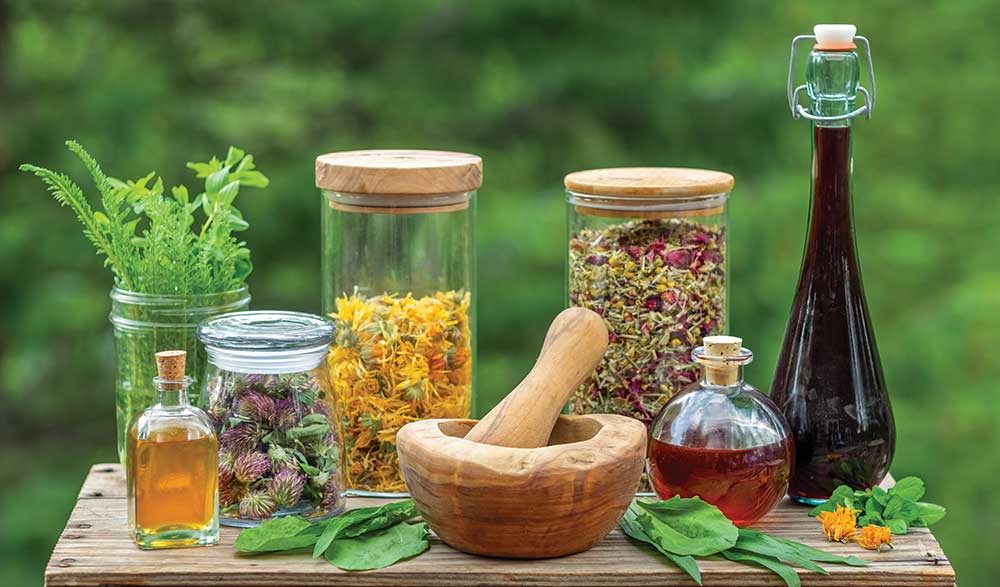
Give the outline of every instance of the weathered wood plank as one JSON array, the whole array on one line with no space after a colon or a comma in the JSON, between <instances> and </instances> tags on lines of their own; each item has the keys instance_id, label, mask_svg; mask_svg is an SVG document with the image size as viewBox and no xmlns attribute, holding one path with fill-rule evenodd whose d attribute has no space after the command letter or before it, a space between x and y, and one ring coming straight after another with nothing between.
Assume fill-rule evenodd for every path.
<instances>
[{"instance_id":1,"label":"weathered wood plank","mask_svg":"<svg viewBox=\"0 0 1000 587\"><path fill-rule=\"evenodd\" d=\"M694 585L683 574L652 552L636 545L617 530L591 551L572 556L542 561L515 561L474 557L456 551L434 539L431 549L419 557L382 570L360 573L344 573L321 560L313 561L307 553L286 553L258 556L241 555L230 547L239 531L224 527L219 547L141 552L131 541L127 529L123 472L118 465L95 465L84 484L77 504L56 546L45 573L46 586L200 585L235 586L347 585L356 586L478 585L593 586L659 585L668 586ZM803 508L784 502L759 525L760 529L837 553L859 555L872 563L863 568L828 565L830 576L799 571L804 586L893 586L897 585L952 586L956 582L953 569L931 533L923 528L898 538L895 550L880 554L845 545L825 543L815 522L807 517ZM705 586L773 586L782 584L774 574L721 560L701 561ZM351 499L350 507L361 507L381 500Z\"/></svg>"}]
</instances>

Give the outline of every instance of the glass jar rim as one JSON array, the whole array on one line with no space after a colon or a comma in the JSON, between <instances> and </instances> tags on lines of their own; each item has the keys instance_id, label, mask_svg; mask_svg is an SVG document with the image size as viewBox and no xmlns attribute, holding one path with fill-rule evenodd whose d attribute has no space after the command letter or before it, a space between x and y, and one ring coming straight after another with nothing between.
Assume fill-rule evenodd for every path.
<instances>
[{"instance_id":1,"label":"glass jar rim","mask_svg":"<svg viewBox=\"0 0 1000 587\"><path fill-rule=\"evenodd\" d=\"M205 320L198 326L197 333L198 339L208 348L223 350L240 351L275 352L308 350L329 345L335 333L334 323L329 318L302 312L265 310L232 312Z\"/></svg>"},{"instance_id":2,"label":"glass jar rim","mask_svg":"<svg viewBox=\"0 0 1000 587\"><path fill-rule=\"evenodd\" d=\"M179 293L175 294L157 294L132 291L113 286L110 293L111 300L119 302L138 304L151 304L177 302L203 301L207 302L222 297L238 294L242 296L248 293L248 286L245 284L238 288L212 293L186 294ZM214 305L209 303L205 305Z\"/></svg>"}]
</instances>

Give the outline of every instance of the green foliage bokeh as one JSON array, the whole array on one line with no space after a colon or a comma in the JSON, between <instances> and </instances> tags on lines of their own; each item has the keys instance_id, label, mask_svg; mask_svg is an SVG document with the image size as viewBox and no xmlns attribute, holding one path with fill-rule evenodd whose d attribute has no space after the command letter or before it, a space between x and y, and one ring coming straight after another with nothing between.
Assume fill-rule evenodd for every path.
<instances>
[{"instance_id":1,"label":"green foliage bokeh","mask_svg":"<svg viewBox=\"0 0 1000 587\"><path fill-rule=\"evenodd\" d=\"M313 158L322 152L371 147L435 148L471 151L485 158L485 183L478 197L480 406L489 406L529 369L549 320L563 307L564 173L591 167L642 165L697 166L727 170L738 178L730 205L732 328L757 355L747 374L752 384L768 389L797 277L808 209L809 125L789 116L785 93L789 40L818 22L853 22L873 41L879 102L873 120L858 122L855 144L855 215L868 296L899 430L895 475L917 474L928 480L928 499L948 506L950 515L934 529L966 585L984 584L1000 571L989 537L1000 533L1000 517L981 515L1000 506L994 480L1000 460L1000 397L996 393L1000 339L1000 199L996 198L999 118L992 113L1000 91L991 67L1000 44L991 24L1000 16L992 2L841 2L834 6L797 2L462 2L88 2L0 2L0 280L4 286L0 338L0 488L0 584L36 585L90 463L115 460L111 335L107 319L111 276L88 246L69 211L59 207L36 180L15 170L25 160L72 173L86 188L87 178L62 145L64 138L80 140L114 176L136 178L156 169L170 184L193 181L183 162L208 158L234 143L252 151L272 186L241 195L255 267L250 283L254 307L319 311L319 194L313 186Z\"/></svg>"}]
</instances>

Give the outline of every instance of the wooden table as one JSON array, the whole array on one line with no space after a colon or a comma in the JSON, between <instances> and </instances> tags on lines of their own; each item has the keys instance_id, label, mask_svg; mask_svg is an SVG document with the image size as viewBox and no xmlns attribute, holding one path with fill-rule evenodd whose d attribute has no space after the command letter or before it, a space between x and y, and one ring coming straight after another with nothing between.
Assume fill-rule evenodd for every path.
<instances>
[{"instance_id":1,"label":"wooden table","mask_svg":"<svg viewBox=\"0 0 1000 587\"><path fill-rule=\"evenodd\" d=\"M567 557L540 561L518 561L482 558L459 553L434 538L430 550L420 556L382 570L356 573L343 572L322 560L313 560L308 553L283 553L251 556L239 554L230 547L239 531L223 527L220 546L143 552L134 545L127 530L124 474L120 465L98 464L91 469L67 525L59 539L45 572L46 586L167 585L198 586L385 585L410 586L496 585L571 586L686 586L695 584L673 566L645 547L637 545L617 530L590 551ZM817 522L807 517L805 509L785 501L759 525L759 529L837 553L860 556L872 562L866 567L827 565L829 576L799 570L803 585L872 586L915 585L949 587L955 585L954 571L933 535L926 529L914 529L907 536L896 537L896 549L879 554L852 545L830 544L822 536ZM700 563L705 586L754 586L783 584L775 574L722 560L704 560ZM348 507L369 505L380 500L352 499Z\"/></svg>"}]
</instances>

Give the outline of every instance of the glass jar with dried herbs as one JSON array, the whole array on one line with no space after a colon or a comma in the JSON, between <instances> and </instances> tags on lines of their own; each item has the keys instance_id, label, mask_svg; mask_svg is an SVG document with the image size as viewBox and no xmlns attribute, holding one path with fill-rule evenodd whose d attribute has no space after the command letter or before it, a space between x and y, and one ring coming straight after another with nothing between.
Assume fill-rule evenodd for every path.
<instances>
[{"instance_id":1,"label":"glass jar with dried herbs","mask_svg":"<svg viewBox=\"0 0 1000 587\"><path fill-rule=\"evenodd\" d=\"M704 336L725 333L727 326L727 199L734 182L732 175L716 171L676 168L619 168L582 171L565 176L568 207L568 303L593 310L604 317L609 333L609 347L604 359L590 379L578 389L571 402L575 413L617 413L637 418L648 425L663 404L680 390L699 379L691 353Z\"/></svg>"},{"instance_id":2,"label":"glass jar with dried herbs","mask_svg":"<svg viewBox=\"0 0 1000 587\"><path fill-rule=\"evenodd\" d=\"M409 150L368 150L325 154L316 159L316 185L322 192L323 226L323 306L338 328L328 358L330 399L341 441L342 472L345 489L354 494L393 496L407 491L399 470L395 446L396 431L406 423L427 418L465 418L471 414L473 399L473 371L475 363L475 259L473 235L475 193L482 183L482 161L478 156L452 152Z\"/></svg>"},{"instance_id":3,"label":"glass jar with dried herbs","mask_svg":"<svg viewBox=\"0 0 1000 587\"><path fill-rule=\"evenodd\" d=\"M325 359L335 330L331 320L306 313L275 311L250 311L229 313L203 322L197 332L209 358L201 399L219 437L219 499L223 525L251 526L274 516L297 515L315 519L335 514L344 507L338 469L339 455L336 428L318 379L325 377Z\"/></svg>"}]
</instances>

